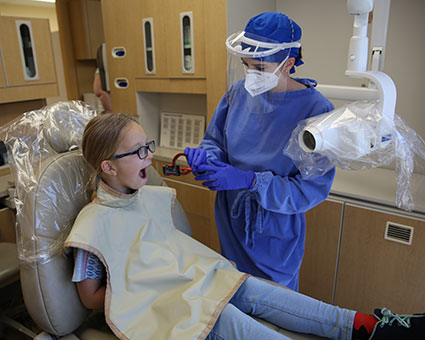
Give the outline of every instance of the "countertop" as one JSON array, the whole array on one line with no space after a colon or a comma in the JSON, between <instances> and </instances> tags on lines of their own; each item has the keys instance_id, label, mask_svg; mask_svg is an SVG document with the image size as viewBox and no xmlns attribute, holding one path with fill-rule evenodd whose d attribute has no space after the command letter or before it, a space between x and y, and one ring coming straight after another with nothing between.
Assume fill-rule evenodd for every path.
<instances>
[{"instance_id":1,"label":"countertop","mask_svg":"<svg viewBox=\"0 0 425 340\"><path fill-rule=\"evenodd\" d=\"M331 194L365 201L373 203L382 204L387 206L396 208L397 177L394 170L381 168L377 168L365 170L344 170L337 168L334 182L331 190ZM425 213L425 175L413 174L411 178L411 189L415 203L414 212Z\"/></svg>"},{"instance_id":2,"label":"countertop","mask_svg":"<svg viewBox=\"0 0 425 340\"><path fill-rule=\"evenodd\" d=\"M399 209L396 204L397 178L394 170L382 168L376 168L365 170L344 170L337 168L334 182L331 191L331 195L335 195L339 197L357 200L367 203L377 204L396 209ZM413 196L414 196L415 204L413 211L421 214L425 214L425 175L413 174L411 179ZM176 154L183 151L179 149L174 149L159 147L158 146L153 158L160 161L170 162ZM183 156L176 162L180 165L186 164Z\"/></svg>"}]
</instances>

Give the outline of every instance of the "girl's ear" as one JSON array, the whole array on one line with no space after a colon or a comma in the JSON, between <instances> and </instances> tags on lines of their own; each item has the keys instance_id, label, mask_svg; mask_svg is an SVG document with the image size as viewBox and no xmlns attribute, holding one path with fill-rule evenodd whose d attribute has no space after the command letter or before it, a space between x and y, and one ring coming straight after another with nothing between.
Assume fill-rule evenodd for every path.
<instances>
[{"instance_id":1,"label":"girl's ear","mask_svg":"<svg viewBox=\"0 0 425 340\"><path fill-rule=\"evenodd\" d=\"M110 160L105 160L101 162L100 166L103 172L109 175L111 175L115 176L116 174L116 170L113 164Z\"/></svg>"}]
</instances>

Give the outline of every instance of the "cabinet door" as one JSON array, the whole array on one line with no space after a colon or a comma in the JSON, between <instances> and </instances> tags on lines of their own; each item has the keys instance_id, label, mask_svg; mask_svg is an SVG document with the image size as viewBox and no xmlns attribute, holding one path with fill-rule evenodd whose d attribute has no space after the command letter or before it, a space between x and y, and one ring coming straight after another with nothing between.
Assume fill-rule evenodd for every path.
<instances>
[{"instance_id":1,"label":"cabinet door","mask_svg":"<svg viewBox=\"0 0 425 340\"><path fill-rule=\"evenodd\" d=\"M199 241L214 250L220 253L220 248L217 228L216 227L214 215L214 209L215 193L208 190L200 186L199 182L195 181L193 174L188 174L177 179L169 177L164 177L164 180L168 186L176 189L177 194L177 198L181 204L187 216L191 226L192 232L192 236ZM161 175L163 174L162 167L166 162L154 160L152 164Z\"/></svg>"},{"instance_id":2,"label":"cabinet door","mask_svg":"<svg viewBox=\"0 0 425 340\"><path fill-rule=\"evenodd\" d=\"M15 223L14 223L16 219L15 216L15 212L11 210L8 208L3 208L1 209L0 210L0 242L10 242L15 243L16 241Z\"/></svg>"},{"instance_id":3,"label":"cabinet door","mask_svg":"<svg viewBox=\"0 0 425 340\"><path fill-rule=\"evenodd\" d=\"M340 258L335 299L335 304L344 307L351 308L364 313L371 313L374 308L386 306L396 313L422 313L425 309L425 292L424 288L425 276L424 264L425 252L425 221L421 220L347 204L345 208ZM409 231L408 227L413 227L411 245L395 242L384 238L388 221L399 229L400 235ZM398 240L397 236L392 239Z\"/></svg>"},{"instance_id":4,"label":"cabinet door","mask_svg":"<svg viewBox=\"0 0 425 340\"><path fill-rule=\"evenodd\" d=\"M3 72L3 66L1 60L0 61L0 66L2 69L0 71L0 88L4 88L6 85L6 84ZM0 56L1 54L1 45L0 47Z\"/></svg>"},{"instance_id":5,"label":"cabinet door","mask_svg":"<svg viewBox=\"0 0 425 340\"><path fill-rule=\"evenodd\" d=\"M185 211L191 226L192 232L192 237L216 251L220 252L218 233L215 225L215 221L211 219L213 208L214 200L209 190L180 182L176 180L164 179L167 185L175 189L177 193L177 198Z\"/></svg>"},{"instance_id":6,"label":"cabinet door","mask_svg":"<svg viewBox=\"0 0 425 340\"><path fill-rule=\"evenodd\" d=\"M17 86L56 83L56 74L49 25L49 21L44 19L5 17L0 17L0 44L2 48L2 54L7 82L7 87ZM16 24L18 20L31 23L28 25L24 25L30 28L31 34L29 39L24 42L26 48L32 47L31 52L28 52L27 57L31 64L31 68L35 67L37 72L33 79L28 79L27 67L24 66L24 59L21 55L21 42L18 36L18 32Z\"/></svg>"},{"instance_id":7,"label":"cabinet door","mask_svg":"<svg viewBox=\"0 0 425 340\"><path fill-rule=\"evenodd\" d=\"M102 19L101 0L73 0L68 2L68 7L70 19L74 25L71 26L72 36L72 40L74 48L75 58L79 60L96 59L97 48L104 42L104 33Z\"/></svg>"},{"instance_id":8,"label":"cabinet door","mask_svg":"<svg viewBox=\"0 0 425 340\"><path fill-rule=\"evenodd\" d=\"M204 1L194 0L182 0L177 2L173 2L162 0L167 7L166 15L167 21L167 34L163 37L161 42L167 46L167 63L170 78L192 77L205 78L205 42L204 29ZM182 46L183 42L181 28L181 13L186 13L191 11L193 20L190 25L193 32L193 41L190 42L194 49L192 58L192 62L194 66L194 74L187 74L183 72L184 57L182 57Z\"/></svg>"},{"instance_id":9,"label":"cabinet door","mask_svg":"<svg viewBox=\"0 0 425 340\"><path fill-rule=\"evenodd\" d=\"M135 37L137 46L137 69L136 78L142 78L150 77L157 78L205 78L205 59L204 16L203 5L204 1L196 0L182 0L178 1L158 0L149 0L141 2L140 1L135 4L135 12L138 16L136 33ZM194 73L183 73L183 67L184 59L182 56L182 36L180 19L180 13L192 12L193 22L190 23L193 30L193 39L192 43L194 48L193 53ZM143 35L143 19L152 18L153 43L155 52L155 73L150 73L146 71L145 39Z\"/></svg>"},{"instance_id":10,"label":"cabinet door","mask_svg":"<svg viewBox=\"0 0 425 340\"><path fill-rule=\"evenodd\" d=\"M136 23L136 29L133 34L136 51L137 61L135 65L136 73L137 78L151 77L160 78L168 78L167 59L167 54L170 53L167 44L171 37L167 36L167 18L165 14L170 6L170 2L165 2L161 0L147 0L145 1L136 1L134 4L134 12L137 16ZM154 72L149 72L146 68L146 38L144 35L145 29L143 19L151 19L150 27L151 39L151 44L147 48L152 48L154 68Z\"/></svg>"},{"instance_id":11,"label":"cabinet door","mask_svg":"<svg viewBox=\"0 0 425 340\"><path fill-rule=\"evenodd\" d=\"M131 1L121 1L118 7L116 0L102 0L102 7L105 38L107 53L107 61L112 107L113 111L118 112L122 112L137 115L137 108L135 84L135 66L141 62L136 60L136 46L138 41L136 39L136 22L135 7L140 1L133 0ZM128 79L128 86L125 88L116 87L116 79L124 79ZM112 49L123 48L126 53L120 57L113 57Z\"/></svg>"},{"instance_id":12,"label":"cabinet door","mask_svg":"<svg viewBox=\"0 0 425 340\"><path fill-rule=\"evenodd\" d=\"M343 207L343 203L329 200L326 200L306 213L306 231L305 252L302 265L300 272L300 281L299 288L300 292L326 302L332 303L335 278L337 267L337 263L339 240Z\"/></svg>"}]
</instances>

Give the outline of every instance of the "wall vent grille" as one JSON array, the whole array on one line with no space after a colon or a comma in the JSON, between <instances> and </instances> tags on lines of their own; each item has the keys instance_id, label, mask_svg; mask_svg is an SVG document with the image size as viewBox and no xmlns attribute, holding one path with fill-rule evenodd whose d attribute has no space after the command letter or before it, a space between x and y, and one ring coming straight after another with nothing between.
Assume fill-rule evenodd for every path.
<instances>
[{"instance_id":1,"label":"wall vent grille","mask_svg":"<svg viewBox=\"0 0 425 340\"><path fill-rule=\"evenodd\" d=\"M409 226L402 225L395 223L391 222L387 222L386 227L385 236L384 238L388 240L404 244L411 245L412 241L414 228Z\"/></svg>"}]
</instances>

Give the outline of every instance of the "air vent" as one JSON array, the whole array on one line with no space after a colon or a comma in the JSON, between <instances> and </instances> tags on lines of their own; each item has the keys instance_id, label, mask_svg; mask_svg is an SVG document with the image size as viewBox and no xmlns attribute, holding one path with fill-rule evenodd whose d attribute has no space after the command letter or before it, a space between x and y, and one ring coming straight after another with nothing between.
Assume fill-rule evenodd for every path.
<instances>
[{"instance_id":1,"label":"air vent","mask_svg":"<svg viewBox=\"0 0 425 340\"><path fill-rule=\"evenodd\" d=\"M409 226L402 225L391 222L387 222L386 227L385 236L384 238L388 240L392 241L409 245L411 245L412 241L414 228Z\"/></svg>"}]
</instances>

